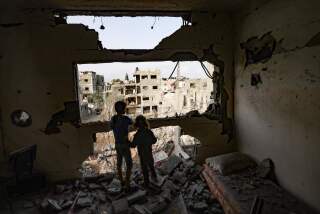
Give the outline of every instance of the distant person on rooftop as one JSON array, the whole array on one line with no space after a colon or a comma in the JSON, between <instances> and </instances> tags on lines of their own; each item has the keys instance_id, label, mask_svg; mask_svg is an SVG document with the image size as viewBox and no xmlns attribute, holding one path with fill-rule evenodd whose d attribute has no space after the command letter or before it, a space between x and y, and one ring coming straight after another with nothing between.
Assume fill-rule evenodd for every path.
<instances>
[{"instance_id":1,"label":"distant person on rooftop","mask_svg":"<svg viewBox=\"0 0 320 214\"><path fill-rule=\"evenodd\" d=\"M140 160L141 167L144 179L144 184L147 188L149 185L149 170L151 173L151 178L155 181L157 181L157 175L154 166L154 160L152 152L152 145L156 143L157 142L157 138L155 137L153 132L149 129L149 125L147 120L144 116L140 115L136 117L136 118L134 126L138 129L133 139L132 144L135 148L136 145L138 149L138 153Z\"/></svg>"},{"instance_id":2,"label":"distant person on rooftop","mask_svg":"<svg viewBox=\"0 0 320 214\"><path fill-rule=\"evenodd\" d=\"M127 116L125 115L126 103L122 101L119 101L115 103L115 111L118 113L112 117L111 120L110 125L112 130L113 130L115 141L115 147L117 155L117 168L119 179L123 187L125 184L125 189L129 191L130 185L130 179L132 167L132 160L128 137L129 126L133 124L132 120ZM123 158L125 159L126 167L126 176L125 181L124 181L122 173L122 164Z\"/></svg>"}]
</instances>

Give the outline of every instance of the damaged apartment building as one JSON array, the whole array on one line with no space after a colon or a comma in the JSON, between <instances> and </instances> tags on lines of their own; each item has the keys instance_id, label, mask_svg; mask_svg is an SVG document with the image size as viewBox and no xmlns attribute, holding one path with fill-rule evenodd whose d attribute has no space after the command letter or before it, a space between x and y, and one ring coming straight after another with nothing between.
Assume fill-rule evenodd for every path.
<instances>
[{"instance_id":1,"label":"damaged apartment building","mask_svg":"<svg viewBox=\"0 0 320 214\"><path fill-rule=\"evenodd\" d=\"M142 114L149 118L161 118L179 116L195 110L204 113L209 105L211 98L211 93L213 90L213 83L211 79L190 79L179 75L173 79L161 78L159 70L140 70L137 67L133 76L135 80L129 80L129 77L123 81L119 80L114 80L108 83L107 82L106 100L107 106L101 117L101 120L109 120L115 113L113 105L116 101L123 100L127 103L127 114L133 117Z\"/></svg>"},{"instance_id":2,"label":"damaged apartment building","mask_svg":"<svg viewBox=\"0 0 320 214\"><path fill-rule=\"evenodd\" d=\"M0 191L0 213L214 213L241 214L292 213L320 213L320 154L320 66L320 2L316 0L180 0L94 0L52 0L32 1L12 0L0 2ZM179 126L184 135L189 135L201 142L194 160L183 153L187 146L182 139L178 138L180 151L175 151L169 141L159 150L163 155L156 167L161 179L150 193L141 187L141 175L138 170L131 175L135 191L128 195L119 190L119 181L113 173L103 174L90 177L81 177L79 170L83 162L92 154L97 140L97 133L110 132L109 120L83 124L80 115L82 98L79 92L78 64L92 63L135 62L150 62L169 61L174 62L197 61L210 78L210 97L214 100L203 105L204 112L184 112L183 116L177 118L175 113L164 118L154 117L149 120L152 129L168 126ZM71 24L66 22L67 16L82 16L107 17L180 17L183 24L178 30L163 39L153 48L109 48L102 45L97 32L82 24ZM128 105L146 101L148 108L137 109L142 112L157 110L142 97L138 99L138 87L143 90L144 73L138 70L134 82L129 81L123 85L115 82L106 88L106 94L109 87L129 92ZM160 96L161 77L151 78L155 74L148 74L151 81L159 81L158 88L151 92L152 96ZM203 62L214 64L214 73L210 74ZM191 80L174 80L181 83L181 93L188 88L182 84ZM108 29L108 23L103 23L99 29ZM125 35L131 36L129 30Z\"/></svg>"}]
</instances>

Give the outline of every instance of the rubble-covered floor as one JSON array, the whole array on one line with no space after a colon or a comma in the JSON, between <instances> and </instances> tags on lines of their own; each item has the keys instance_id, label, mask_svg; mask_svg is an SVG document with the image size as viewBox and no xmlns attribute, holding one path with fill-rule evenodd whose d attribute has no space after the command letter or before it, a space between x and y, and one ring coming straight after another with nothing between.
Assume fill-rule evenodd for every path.
<instances>
[{"instance_id":1,"label":"rubble-covered floor","mask_svg":"<svg viewBox=\"0 0 320 214\"><path fill-rule=\"evenodd\" d=\"M140 170L135 170L132 176L131 191L126 193L121 190L120 181L111 173L64 182L56 184L47 190L36 194L21 196L11 201L13 213L77 213L84 214L91 213L104 214L115 213L115 214L134 213L140 214L147 213L224 213L220 205L210 192L204 180L201 176L202 167L196 164L191 160L186 160L172 154L167 160L157 167L159 178L159 182L152 182L151 186L147 189L143 188L143 179ZM9 208L0 210L0 213L11 213Z\"/></svg>"},{"instance_id":2,"label":"rubble-covered floor","mask_svg":"<svg viewBox=\"0 0 320 214\"><path fill-rule=\"evenodd\" d=\"M83 176L81 179L57 183L42 192L12 199L12 205L13 213L58 213L103 214L101 213L109 214L113 213L118 214L133 213L137 214L162 213L200 213L215 214L224 213L219 203L211 194L201 174L202 168L194 162L198 146L200 145L200 141L191 136L185 135L179 126L169 126L152 129L158 140L153 149L156 169L160 179L156 182L151 180L151 188L145 189L143 185L143 177L140 170L139 161L135 150L132 150L134 165L131 180L131 191L126 193L122 191L120 182L115 175L116 157L112 132L98 134L94 149L94 155L89 157L83 164L80 170ZM0 213L11 213L8 206L5 212L4 208Z\"/></svg>"}]
</instances>

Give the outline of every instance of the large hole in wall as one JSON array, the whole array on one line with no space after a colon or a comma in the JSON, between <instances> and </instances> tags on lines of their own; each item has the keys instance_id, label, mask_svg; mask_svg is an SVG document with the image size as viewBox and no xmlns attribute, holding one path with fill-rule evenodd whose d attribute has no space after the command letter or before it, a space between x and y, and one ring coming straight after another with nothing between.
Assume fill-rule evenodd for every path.
<instances>
[{"instance_id":1,"label":"large hole in wall","mask_svg":"<svg viewBox=\"0 0 320 214\"><path fill-rule=\"evenodd\" d=\"M81 121L83 123L88 123L100 121L110 121L111 117L116 113L114 107L115 102L119 101L123 101L127 104L126 109L126 114L133 119L137 116L141 114L149 119L154 118L159 118L178 117L192 114L199 115L205 112L210 104L215 102L213 82L205 72L203 67L212 75L214 72L214 67L211 63L205 62L201 63L197 61L179 62L163 61L161 62L134 62L126 63L120 62L96 64L84 64L78 65L78 93Z\"/></svg>"},{"instance_id":2,"label":"large hole in wall","mask_svg":"<svg viewBox=\"0 0 320 214\"><path fill-rule=\"evenodd\" d=\"M142 17L106 17L84 16L68 16L66 20L68 24L83 24L96 31L102 44L103 48L112 49L154 49L162 39L169 36L179 29L183 25L189 24L180 17L152 17L148 16Z\"/></svg>"},{"instance_id":3,"label":"large hole in wall","mask_svg":"<svg viewBox=\"0 0 320 214\"><path fill-rule=\"evenodd\" d=\"M185 135L180 126L166 126L152 129L157 139L157 143L153 145L153 155L156 167L161 171L161 166L170 156L175 155L183 159L188 160L190 159L195 160L197 155L198 148L201 144L199 140L189 135ZM88 177L108 173L112 173L116 172L116 158L115 143L113 131L108 132L96 133L96 141L94 144L94 153L83 162L79 172L85 177ZM140 168L137 151L134 147L131 151L134 166L133 170L136 171ZM132 141L135 131L129 132L129 140Z\"/></svg>"}]
</instances>

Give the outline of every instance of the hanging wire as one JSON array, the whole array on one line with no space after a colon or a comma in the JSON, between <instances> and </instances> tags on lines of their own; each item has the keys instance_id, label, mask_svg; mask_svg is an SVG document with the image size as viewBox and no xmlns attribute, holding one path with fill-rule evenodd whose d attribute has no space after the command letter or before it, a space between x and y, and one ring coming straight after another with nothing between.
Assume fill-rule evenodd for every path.
<instances>
[{"instance_id":1,"label":"hanging wire","mask_svg":"<svg viewBox=\"0 0 320 214\"><path fill-rule=\"evenodd\" d=\"M214 76L211 74L210 73L208 69L206 67L202 61L199 61L201 65L201 66L205 72L206 76L211 79L214 79Z\"/></svg>"},{"instance_id":2,"label":"hanging wire","mask_svg":"<svg viewBox=\"0 0 320 214\"><path fill-rule=\"evenodd\" d=\"M103 30L105 29L105 25L104 27L102 16L101 18L101 24L100 29Z\"/></svg>"},{"instance_id":3,"label":"hanging wire","mask_svg":"<svg viewBox=\"0 0 320 214\"><path fill-rule=\"evenodd\" d=\"M168 79L172 79L171 78L175 71L177 67L180 62L178 60L173 70Z\"/></svg>"},{"instance_id":4,"label":"hanging wire","mask_svg":"<svg viewBox=\"0 0 320 214\"><path fill-rule=\"evenodd\" d=\"M154 22L151 27L151 29L154 29L154 27L157 21L157 17L154 17Z\"/></svg>"}]
</instances>

